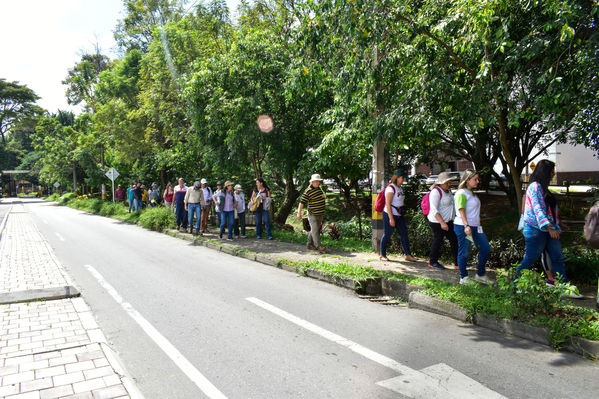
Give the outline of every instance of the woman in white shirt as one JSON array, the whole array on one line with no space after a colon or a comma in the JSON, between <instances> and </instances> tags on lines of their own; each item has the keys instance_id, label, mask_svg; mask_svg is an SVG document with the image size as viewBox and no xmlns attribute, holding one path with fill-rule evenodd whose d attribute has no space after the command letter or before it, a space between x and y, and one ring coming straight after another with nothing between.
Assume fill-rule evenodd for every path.
<instances>
[{"instance_id":1,"label":"woman in white shirt","mask_svg":"<svg viewBox=\"0 0 599 399\"><path fill-rule=\"evenodd\" d=\"M394 171L390 183L385 190L385 206L383 212L383 221L384 231L380 245L380 261L389 261L386 255L386 251L391 239L394 229L398 231L402 248L405 255L405 260L410 261L417 261L417 259L411 255L407 226L401 210L404 206L405 196L401 187L404 181L407 177L407 173L403 169L399 168Z\"/></svg>"},{"instance_id":2,"label":"woman in white shirt","mask_svg":"<svg viewBox=\"0 0 599 399\"><path fill-rule=\"evenodd\" d=\"M474 282L479 282L485 284L493 284L493 282L486 274L485 265L490 252L490 244L482 228L480 221L480 208L481 204L480 199L472 192L479 185L479 176L477 172L473 170L466 170L462 176L461 181L455 196L455 200L456 216L454 222L454 228L458 241L458 265L460 272L460 284L466 284L471 282L468 275L467 266L467 259L471 242L475 243L479 251L477 269L477 273L474 278Z\"/></svg>"},{"instance_id":3,"label":"woman in white shirt","mask_svg":"<svg viewBox=\"0 0 599 399\"><path fill-rule=\"evenodd\" d=\"M444 236L449 241L454 261L454 265L457 265L458 244L456 235L454 231L453 219L455 215L453 195L450 188L451 182L454 178L448 172L444 172L439 175L437 182L431 187L431 191L429 195L429 201L430 209L427 218L433 233L433 238L430 251L430 258L428 266L435 269L446 269L438 261L443 242Z\"/></svg>"}]
</instances>

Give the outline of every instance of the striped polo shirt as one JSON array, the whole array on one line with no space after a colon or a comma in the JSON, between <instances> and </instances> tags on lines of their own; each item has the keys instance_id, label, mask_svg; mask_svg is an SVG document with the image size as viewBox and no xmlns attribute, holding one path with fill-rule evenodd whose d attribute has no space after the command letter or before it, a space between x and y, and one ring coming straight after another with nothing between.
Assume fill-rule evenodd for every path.
<instances>
[{"instance_id":1,"label":"striped polo shirt","mask_svg":"<svg viewBox=\"0 0 599 399\"><path fill-rule=\"evenodd\" d=\"M302 196L301 199L301 203L308 207L310 213L317 216L324 215L325 211L325 194L321 188L316 188L311 185Z\"/></svg>"}]
</instances>

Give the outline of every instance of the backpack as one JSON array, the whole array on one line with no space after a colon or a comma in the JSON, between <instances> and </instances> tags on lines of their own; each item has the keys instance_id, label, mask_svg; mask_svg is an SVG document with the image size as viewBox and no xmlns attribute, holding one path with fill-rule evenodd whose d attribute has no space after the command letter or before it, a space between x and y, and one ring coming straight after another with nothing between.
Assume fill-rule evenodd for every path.
<instances>
[{"instance_id":1,"label":"backpack","mask_svg":"<svg viewBox=\"0 0 599 399\"><path fill-rule=\"evenodd\" d=\"M385 194L386 188L379 192L376 199L374 208L376 212L382 213L384 210L386 200L385 199ZM393 191L395 195L395 190L394 185L390 184L386 187L390 187L394 190Z\"/></svg>"},{"instance_id":2,"label":"backpack","mask_svg":"<svg viewBox=\"0 0 599 399\"><path fill-rule=\"evenodd\" d=\"M421 208L424 215L428 215L430 212L430 194L432 190L425 195L424 196L421 202ZM441 188L437 187L433 187L438 190L440 195L442 196Z\"/></svg>"},{"instance_id":3,"label":"backpack","mask_svg":"<svg viewBox=\"0 0 599 399\"><path fill-rule=\"evenodd\" d=\"M586 216L584 230L585 237L589 243L590 246L594 248L599 248L599 201L596 201L589 211L588 215Z\"/></svg>"}]
</instances>

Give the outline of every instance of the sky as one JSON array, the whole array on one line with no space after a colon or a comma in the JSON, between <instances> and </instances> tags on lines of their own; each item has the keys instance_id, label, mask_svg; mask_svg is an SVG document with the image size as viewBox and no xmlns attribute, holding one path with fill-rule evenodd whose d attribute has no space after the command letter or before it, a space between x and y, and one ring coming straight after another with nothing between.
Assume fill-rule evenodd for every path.
<instances>
[{"instance_id":1,"label":"sky","mask_svg":"<svg viewBox=\"0 0 599 399\"><path fill-rule=\"evenodd\" d=\"M66 77L68 72L81 58L81 54L94 52L97 43L102 53L112 59L118 57L112 32L123 15L123 0L0 0L0 14L3 18L0 27L0 77L10 81L16 81L29 87L41 98L37 104L54 114L58 109L79 112L81 107L68 106L65 95L65 86L61 83ZM228 0L229 8L238 0Z\"/></svg>"}]
</instances>

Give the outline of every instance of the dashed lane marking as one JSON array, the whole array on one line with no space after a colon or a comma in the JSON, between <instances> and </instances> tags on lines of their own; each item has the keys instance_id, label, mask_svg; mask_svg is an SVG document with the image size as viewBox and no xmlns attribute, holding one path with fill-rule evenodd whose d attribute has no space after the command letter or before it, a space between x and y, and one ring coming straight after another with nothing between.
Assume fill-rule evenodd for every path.
<instances>
[{"instance_id":1,"label":"dashed lane marking","mask_svg":"<svg viewBox=\"0 0 599 399\"><path fill-rule=\"evenodd\" d=\"M92 265L85 265L85 267L99 283L110 295L159 347L181 370L204 394L210 398L221 399L226 399L226 396L221 392L190 362L181 354L173 344L169 341L129 303L124 301L121 295L103 277Z\"/></svg>"}]
</instances>

